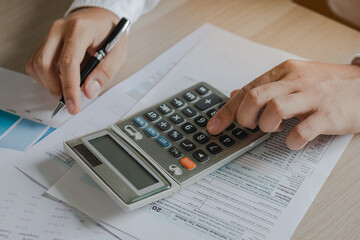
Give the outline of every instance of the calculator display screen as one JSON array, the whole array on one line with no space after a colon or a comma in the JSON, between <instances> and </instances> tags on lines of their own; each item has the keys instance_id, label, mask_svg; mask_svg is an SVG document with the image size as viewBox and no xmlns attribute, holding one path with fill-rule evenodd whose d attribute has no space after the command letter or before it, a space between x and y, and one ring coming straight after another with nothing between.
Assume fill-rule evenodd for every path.
<instances>
[{"instance_id":1,"label":"calculator display screen","mask_svg":"<svg viewBox=\"0 0 360 240\"><path fill-rule=\"evenodd\" d=\"M125 150L111 137L109 135L105 135L88 141L89 143L107 159L121 174L139 190L155 184L159 181L149 172L136 160Z\"/></svg>"}]
</instances>

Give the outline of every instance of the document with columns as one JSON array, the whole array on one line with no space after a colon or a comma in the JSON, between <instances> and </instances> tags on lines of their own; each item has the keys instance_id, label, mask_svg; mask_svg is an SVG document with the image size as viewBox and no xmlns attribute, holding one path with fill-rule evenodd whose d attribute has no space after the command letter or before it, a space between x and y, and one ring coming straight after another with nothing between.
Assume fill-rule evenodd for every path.
<instances>
[{"instance_id":1,"label":"document with columns","mask_svg":"<svg viewBox=\"0 0 360 240\"><path fill-rule=\"evenodd\" d=\"M75 166L62 177L47 193L74 206L93 218L112 226L140 239L239 239L245 240L256 239L290 239L292 235L350 140L352 136L320 136L309 143L300 151L290 151L284 143L286 135L297 122L294 118L288 121L283 132L272 134L269 140L176 195L151 204L141 209L128 213L123 212L84 172L79 166ZM290 58L300 58L291 54L255 43L210 25L205 25L212 31L187 54L178 65L144 97L137 104L129 114L136 112L200 81L206 81L226 94L235 89L239 88L276 65Z\"/></svg>"}]
</instances>

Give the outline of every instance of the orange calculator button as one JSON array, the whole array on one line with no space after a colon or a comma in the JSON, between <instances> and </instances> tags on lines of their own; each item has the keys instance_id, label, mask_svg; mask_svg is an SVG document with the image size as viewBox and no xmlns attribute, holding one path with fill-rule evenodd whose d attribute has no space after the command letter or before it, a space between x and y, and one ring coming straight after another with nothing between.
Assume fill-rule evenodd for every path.
<instances>
[{"instance_id":1,"label":"orange calculator button","mask_svg":"<svg viewBox=\"0 0 360 240\"><path fill-rule=\"evenodd\" d=\"M190 170L194 169L196 166L196 164L188 158L186 157L185 157L181 159L180 163L186 168Z\"/></svg>"}]
</instances>

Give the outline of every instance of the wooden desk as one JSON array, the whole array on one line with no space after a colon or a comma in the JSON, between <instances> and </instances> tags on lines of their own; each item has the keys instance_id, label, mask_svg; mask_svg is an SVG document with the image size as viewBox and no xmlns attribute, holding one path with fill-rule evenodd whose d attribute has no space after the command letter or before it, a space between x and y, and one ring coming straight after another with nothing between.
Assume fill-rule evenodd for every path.
<instances>
[{"instance_id":1,"label":"wooden desk","mask_svg":"<svg viewBox=\"0 0 360 240\"><path fill-rule=\"evenodd\" d=\"M152 12L142 18L133 26L129 41L129 59L118 75L112 85L133 74L185 36L206 22L213 24L254 41L290 52L305 58L335 63L348 63L355 52L360 52L360 33L285 0L163 0L161 4ZM316 198L292 237L293 240L314 239L357 239L360 234L360 158L360 138L358 134L353 139ZM0 66L24 73L24 67L28 57L44 38L53 20L61 17L71 2L71 0L54 1L30 0L25 1L17 0L8 1L0 0L0 30Z\"/></svg>"}]
</instances>

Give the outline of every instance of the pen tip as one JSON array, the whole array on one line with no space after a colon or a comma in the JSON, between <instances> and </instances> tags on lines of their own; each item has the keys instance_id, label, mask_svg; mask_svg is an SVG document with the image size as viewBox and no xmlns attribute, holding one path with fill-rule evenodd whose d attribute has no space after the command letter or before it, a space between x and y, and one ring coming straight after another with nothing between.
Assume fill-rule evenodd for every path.
<instances>
[{"instance_id":1,"label":"pen tip","mask_svg":"<svg viewBox=\"0 0 360 240\"><path fill-rule=\"evenodd\" d=\"M61 100L58 104L51 117L52 119L65 105Z\"/></svg>"}]
</instances>

